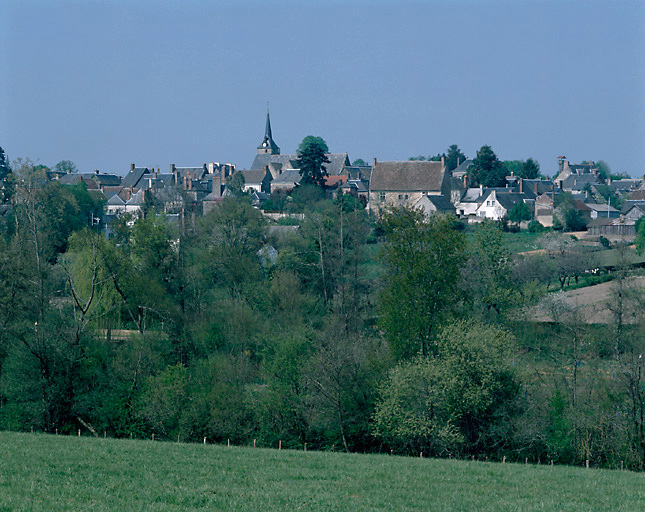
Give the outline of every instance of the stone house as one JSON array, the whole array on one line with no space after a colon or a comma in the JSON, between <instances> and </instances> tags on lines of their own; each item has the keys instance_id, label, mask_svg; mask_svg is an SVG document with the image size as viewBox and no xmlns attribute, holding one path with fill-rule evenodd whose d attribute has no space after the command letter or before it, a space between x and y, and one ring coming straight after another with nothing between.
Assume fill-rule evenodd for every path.
<instances>
[{"instance_id":1,"label":"stone house","mask_svg":"<svg viewBox=\"0 0 645 512\"><path fill-rule=\"evenodd\" d=\"M378 162L374 159L370 184L368 208L371 214L379 215L388 207L414 207L424 195L442 195L448 199L450 192L450 173L446 172L444 160L440 161L400 161Z\"/></svg>"}]
</instances>

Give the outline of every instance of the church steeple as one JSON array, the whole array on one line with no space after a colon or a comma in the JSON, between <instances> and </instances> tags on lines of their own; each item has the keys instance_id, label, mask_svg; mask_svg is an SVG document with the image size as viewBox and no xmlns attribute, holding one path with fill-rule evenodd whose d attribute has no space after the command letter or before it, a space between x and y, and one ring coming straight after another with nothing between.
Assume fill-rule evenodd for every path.
<instances>
[{"instance_id":1,"label":"church steeple","mask_svg":"<svg viewBox=\"0 0 645 512\"><path fill-rule=\"evenodd\" d=\"M271 154L280 155L280 149L274 141L272 137L269 109L267 107L267 113L265 130L265 134L262 142L257 149L259 154Z\"/></svg>"}]
</instances>

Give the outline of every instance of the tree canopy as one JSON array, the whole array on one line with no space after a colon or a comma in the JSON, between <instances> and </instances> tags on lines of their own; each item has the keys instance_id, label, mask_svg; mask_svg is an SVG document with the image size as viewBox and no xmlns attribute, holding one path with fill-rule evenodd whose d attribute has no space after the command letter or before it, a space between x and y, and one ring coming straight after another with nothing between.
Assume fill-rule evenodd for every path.
<instances>
[{"instance_id":1,"label":"tree canopy","mask_svg":"<svg viewBox=\"0 0 645 512\"><path fill-rule=\"evenodd\" d=\"M468 172L469 180L472 186L482 185L485 187L499 187L505 185L506 168L498 158L489 145L484 145L478 150L477 155L473 161L473 165L469 168Z\"/></svg>"},{"instance_id":2,"label":"tree canopy","mask_svg":"<svg viewBox=\"0 0 645 512\"><path fill-rule=\"evenodd\" d=\"M313 183L323 188L325 181L325 177L328 176L324 163L331 163L326 154L329 152L328 147L325 141L320 137L309 135L303 139L297 150L297 163L303 184Z\"/></svg>"}]
</instances>

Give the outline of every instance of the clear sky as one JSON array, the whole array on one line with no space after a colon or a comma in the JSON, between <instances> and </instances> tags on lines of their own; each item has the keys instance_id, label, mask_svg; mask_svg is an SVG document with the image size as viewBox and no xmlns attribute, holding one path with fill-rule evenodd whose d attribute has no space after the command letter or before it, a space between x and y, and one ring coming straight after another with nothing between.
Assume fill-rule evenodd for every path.
<instances>
[{"instance_id":1,"label":"clear sky","mask_svg":"<svg viewBox=\"0 0 645 512\"><path fill-rule=\"evenodd\" d=\"M0 5L0 144L10 158L27 157L53 167L61 159L73 160L81 171L127 172L130 163L167 169L171 165L200 165L208 161L229 162L248 169L263 137L267 101L270 105L274 139L284 153L293 153L305 135L323 136L332 152L348 152L351 159L395 160L445 151L450 144L457 144L471 158L483 144L490 144L500 159L537 159L546 174L554 174L559 154L574 162L603 159L616 171L641 176L645 171L645 1L488 0L382 1L208 1L3 0Z\"/></svg>"}]
</instances>

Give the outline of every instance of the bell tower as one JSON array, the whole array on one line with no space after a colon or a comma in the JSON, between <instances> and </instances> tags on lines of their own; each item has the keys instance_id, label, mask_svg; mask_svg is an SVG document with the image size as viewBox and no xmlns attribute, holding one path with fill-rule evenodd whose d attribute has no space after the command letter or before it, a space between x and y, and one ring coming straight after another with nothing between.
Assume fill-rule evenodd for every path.
<instances>
[{"instance_id":1,"label":"bell tower","mask_svg":"<svg viewBox=\"0 0 645 512\"><path fill-rule=\"evenodd\" d=\"M265 129L265 134L263 140L257 149L258 154L263 154L280 155L280 149L274 141L272 137L269 109L267 108L266 124Z\"/></svg>"}]
</instances>

